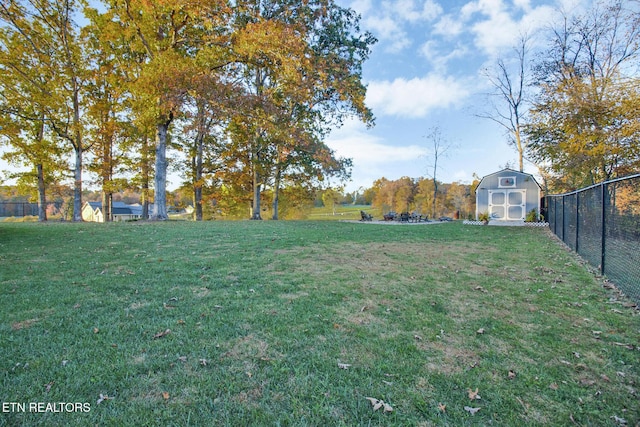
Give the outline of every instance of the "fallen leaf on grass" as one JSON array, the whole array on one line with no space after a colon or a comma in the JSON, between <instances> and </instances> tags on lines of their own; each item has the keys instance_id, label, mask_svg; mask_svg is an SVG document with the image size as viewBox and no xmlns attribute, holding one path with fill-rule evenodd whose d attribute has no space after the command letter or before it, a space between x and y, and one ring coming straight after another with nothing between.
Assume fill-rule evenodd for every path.
<instances>
[{"instance_id":1,"label":"fallen leaf on grass","mask_svg":"<svg viewBox=\"0 0 640 427\"><path fill-rule=\"evenodd\" d=\"M200 364L203 366L207 366L208 362L207 359L201 358L203 359L199 359Z\"/></svg>"},{"instance_id":2,"label":"fallen leaf on grass","mask_svg":"<svg viewBox=\"0 0 640 427\"><path fill-rule=\"evenodd\" d=\"M479 394L478 393L478 388L476 388L475 391L470 389L467 390L469 399L474 400L480 400L481 398Z\"/></svg>"},{"instance_id":3,"label":"fallen leaf on grass","mask_svg":"<svg viewBox=\"0 0 640 427\"><path fill-rule=\"evenodd\" d=\"M482 408L475 408L467 406L464 406L464 410L468 412L472 415L476 415L474 414L479 411Z\"/></svg>"},{"instance_id":4,"label":"fallen leaf on grass","mask_svg":"<svg viewBox=\"0 0 640 427\"><path fill-rule=\"evenodd\" d=\"M479 334L483 334L485 333L485 329L483 328L481 328L477 330L476 333Z\"/></svg>"},{"instance_id":5,"label":"fallen leaf on grass","mask_svg":"<svg viewBox=\"0 0 640 427\"><path fill-rule=\"evenodd\" d=\"M171 330L169 329L167 329L154 335L153 338L156 339L164 337L170 334L171 332Z\"/></svg>"},{"instance_id":6,"label":"fallen leaf on grass","mask_svg":"<svg viewBox=\"0 0 640 427\"><path fill-rule=\"evenodd\" d=\"M162 396L164 400L168 400L170 396L168 392L162 392Z\"/></svg>"},{"instance_id":7,"label":"fallen leaf on grass","mask_svg":"<svg viewBox=\"0 0 640 427\"><path fill-rule=\"evenodd\" d=\"M550 384L549 388L553 390L558 390L559 387L557 383L553 383L551 384Z\"/></svg>"},{"instance_id":8,"label":"fallen leaf on grass","mask_svg":"<svg viewBox=\"0 0 640 427\"><path fill-rule=\"evenodd\" d=\"M438 406L438 410L442 412L446 412L446 404L439 403Z\"/></svg>"},{"instance_id":9,"label":"fallen leaf on grass","mask_svg":"<svg viewBox=\"0 0 640 427\"><path fill-rule=\"evenodd\" d=\"M634 348L635 347L631 344L627 344L618 342L613 342L614 345L624 347L628 349L633 350Z\"/></svg>"},{"instance_id":10,"label":"fallen leaf on grass","mask_svg":"<svg viewBox=\"0 0 640 427\"><path fill-rule=\"evenodd\" d=\"M517 375L515 371L511 370L509 370L508 374L508 378L510 379L514 379Z\"/></svg>"},{"instance_id":11,"label":"fallen leaf on grass","mask_svg":"<svg viewBox=\"0 0 640 427\"><path fill-rule=\"evenodd\" d=\"M104 401L113 399L114 398L107 396L109 395L105 395L101 393L100 392L99 399L97 400L97 404L101 404Z\"/></svg>"},{"instance_id":12,"label":"fallen leaf on grass","mask_svg":"<svg viewBox=\"0 0 640 427\"><path fill-rule=\"evenodd\" d=\"M370 401L373 407L374 412L381 408L383 408L384 413L393 411L393 408L388 404L382 400L376 399L377 398L366 397L366 399Z\"/></svg>"},{"instance_id":13,"label":"fallen leaf on grass","mask_svg":"<svg viewBox=\"0 0 640 427\"><path fill-rule=\"evenodd\" d=\"M338 368L342 369L347 370L352 366L351 364L341 363L340 362L336 365L338 365Z\"/></svg>"},{"instance_id":14,"label":"fallen leaf on grass","mask_svg":"<svg viewBox=\"0 0 640 427\"><path fill-rule=\"evenodd\" d=\"M627 421L624 418L618 417L614 415L615 416L609 417L611 418L617 423L621 425L627 425Z\"/></svg>"}]
</instances>

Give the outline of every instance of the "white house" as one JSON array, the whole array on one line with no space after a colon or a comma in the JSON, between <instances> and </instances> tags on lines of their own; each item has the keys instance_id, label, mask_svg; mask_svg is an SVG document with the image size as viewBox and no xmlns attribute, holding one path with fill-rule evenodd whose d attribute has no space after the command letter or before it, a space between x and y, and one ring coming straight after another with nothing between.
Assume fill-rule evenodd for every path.
<instances>
[{"instance_id":1,"label":"white house","mask_svg":"<svg viewBox=\"0 0 640 427\"><path fill-rule=\"evenodd\" d=\"M476 190L476 221L481 213L488 213L491 220L515 221L524 221L528 212L535 209L536 215L540 215L541 187L532 175L507 168L503 170L493 173L482 178Z\"/></svg>"},{"instance_id":2,"label":"white house","mask_svg":"<svg viewBox=\"0 0 640 427\"><path fill-rule=\"evenodd\" d=\"M142 218L142 206L138 205L129 205L122 202L112 202L112 213L113 221L124 221L138 219ZM104 214L102 210L102 202L86 202L82 209L82 217L84 221L93 222L104 222Z\"/></svg>"}]
</instances>

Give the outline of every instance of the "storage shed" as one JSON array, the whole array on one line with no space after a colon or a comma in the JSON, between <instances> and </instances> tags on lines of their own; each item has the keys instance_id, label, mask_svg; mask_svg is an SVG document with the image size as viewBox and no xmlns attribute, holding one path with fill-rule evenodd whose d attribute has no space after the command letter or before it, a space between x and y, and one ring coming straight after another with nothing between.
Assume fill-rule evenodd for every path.
<instances>
[{"instance_id":1,"label":"storage shed","mask_svg":"<svg viewBox=\"0 0 640 427\"><path fill-rule=\"evenodd\" d=\"M537 215L540 214L541 187L532 175L507 168L483 177L476 190L476 221L481 213L488 213L491 220L514 221L524 221L528 212L535 209Z\"/></svg>"}]
</instances>

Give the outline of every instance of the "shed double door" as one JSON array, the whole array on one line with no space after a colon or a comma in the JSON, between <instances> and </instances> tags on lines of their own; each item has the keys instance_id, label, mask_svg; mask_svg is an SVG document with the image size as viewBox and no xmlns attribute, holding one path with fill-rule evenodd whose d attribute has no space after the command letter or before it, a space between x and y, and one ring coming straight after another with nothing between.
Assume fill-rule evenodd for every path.
<instances>
[{"instance_id":1,"label":"shed double door","mask_svg":"<svg viewBox=\"0 0 640 427\"><path fill-rule=\"evenodd\" d=\"M503 220L524 220L526 215L526 190L520 189L514 189L512 190L489 190L489 214L492 219Z\"/></svg>"}]
</instances>

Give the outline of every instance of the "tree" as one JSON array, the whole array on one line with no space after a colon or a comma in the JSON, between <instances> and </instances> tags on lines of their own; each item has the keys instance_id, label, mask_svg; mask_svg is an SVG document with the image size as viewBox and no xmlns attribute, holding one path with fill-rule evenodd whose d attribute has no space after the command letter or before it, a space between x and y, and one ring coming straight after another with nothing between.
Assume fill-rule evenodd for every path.
<instances>
[{"instance_id":1,"label":"tree","mask_svg":"<svg viewBox=\"0 0 640 427\"><path fill-rule=\"evenodd\" d=\"M109 0L109 12L115 22L120 24L132 53L132 58L137 58L141 69L140 74L131 85L131 90L144 101L140 114L145 114L153 120L156 132L155 141L155 176L154 181L155 197L153 219L163 220L168 218L166 206L167 141L170 125L181 112L182 103L193 79L200 74L212 72L222 64L219 52L225 50L224 41L226 33L227 4L220 0L178 0L170 2L151 2L143 0Z\"/></svg>"},{"instance_id":2,"label":"tree","mask_svg":"<svg viewBox=\"0 0 640 427\"><path fill-rule=\"evenodd\" d=\"M102 190L102 210L106 223L112 220L112 210L113 193L117 191L124 180L118 180L114 176L123 166L122 158L127 147L127 137L124 131L132 129L126 122L125 115L131 109L124 82L126 78L125 68L119 66L126 52L119 44L113 43L113 39L107 33L110 23L94 9L86 9L85 13L91 18L93 25L86 26L83 30L83 42L87 56L93 65L91 72L87 74L85 111L86 121L89 125L86 138L92 142L91 149L94 155L93 160L87 167L97 174ZM123 147L119 154L118 145Z\"/></svg>"},{"instance_id":3,"label":"tree","mask_svg":"<svg viewBox=\"0 0 640 427\"><path fill-rule=\"evenodd\" d=\"M446 140L443 136L440 128L437 126L431 129L429 133L425 136L431 144L432 150L431 158L432 162L430 169L432 169L433 196L432 203L432 217L436 218L437 211L436 206L437 208L438 183L437 178L438 160L445 156L452 147L451 143Z\"/></svg>"},{"instance_id":4,"label":"tree","mask_svg":"<svg viewBox=\"0 0 640 427\"><path fill-rule=\"evenodd\" d=\"M186 153L185 172L186 177L192 190L192 198L194 209L194 217L196 221L203 221L203 210L204 190L208 177L222 167L219 160L227 111L229 107L221 100L230 100L234 97L231 85L223 83L215 74L204 74L194 79L193 86L186 96L186 103L185 113L182 123L182 137L178 139L182 150Z\"/></svg>"},{"instance_id":5,"label":"tree","mask_svg":"<svg viewBox=\"0 0 640 427\"><path fill-rule=\"evenodd\" d=\"M629 166L638 163L638 110L632 106L637 105L638 93L637 79L627 76L640 54L640 23L637 12L627 8L631 3L612 1L597 4L583 16L565 17L562 24L554 29L550 47L545 60L537 64L536 71L540 93L531 111L531 120L526 129L533 158L544 167L547 179L556 191L571 190L613 178L629 170Z\"/></svg>"},{"instance_id":6,"label":"tree","mask_svg":"<svg viewBox=\"0 0 640 427\"><path fill-rule=\"evenodd\" d=\"M490 119L505 129L509 136L510 143L514 145L518 154L519 171L524 171L524 159L526 148L524 137L523 126L526 120L526 105L527 99L526 88L528 87L527 72L528 36L521 35L518 45L514 49L516 56L515 66L513 68L503 59L498 59L495 70L485 70L484 74L495 91L489 97L497 99L497 103L490 102L491 110L480 114L480 117Z\"/></svg>"},{"instance_id":7,"label":"tree","mask_svg":"<svg viewBox=\"0 0 640 427\"><path fill-rule=\"evenodd\" d=\"M34 60L23 46L24 38L19 32L3 26L0 30L0 97L0 144L7 144L11 150L3 155L4 159L15 165L25 165L32 170L25 177L31 178L34 170L38 189L39 221L46 221L46 176L49 172L47 165L52 163L53 155L60 153L54 141L47 139L45 133L46 129L44 113L44 108L36 102L47 76L38 74L38 70L30 67ZM1 17L7 17L7 13L3 6Z\"/></svg>"},{"instance_id":8,"label":"tree","mask_svg":"<svg viewBox=\"0 0 640 427\"><path fill-rule=\"evenodd\" d=\"M298 148L315 146L326 153L320 144L310 144L306 142L319 140L331 125L339 125L347 115L355 115L367 123L372 124L372 115L364 103L365 88L361 81L361 65L369 54L369 47L375 40L369 33L361 34L358 25L358 18L350 10L339 7L332 1L315 0L303 3L290 0L274 0L257 3L241 1L236 8L235 30L233 40L233 48L242 78L245 99L242 104L246 109L234 118L235 138L241 137L245 144L244 154L249 158L248 165L251 169L252 205L252 219L260 219L261 190L272 180L279 182L285 169L291 166L293 160L317 163L322 156L312 155L291 156ZM301 129L302 138L295 138L296 129ZM294 165L305 169L310 163Z\"/></svg>"},{"instance_id":9,"label":"tree","mask_svg":"<svg viewBox=\"0 0 640 427\"><path fill-rule=\"evenodd\" d=\"M4 49L7 55L3 61L4 68L18 74L20 87L28 89L33 98L30 120L43 121L62 139L68 142L72 147L75 155L74 168L74 221L81 221L83 153L86 147L83 140L84 124L82 120L82 97L85 69L82 46L79 40L78 28L72 18L79 12L79 3L74 0L60 0L54 1L35 0L22 2L18 1L0 3L0 19L3 23L3 41L14 39L10 46L5 44ZM14 61L7 58L15 58L21 55L26 60ZM18 39L22 44L16 45Z\"/></svg>"},{"instance_id":10,"label":"tree","mask_svg":"<svg viewBox=\"0 0 640 427\"><path fill-rule=\"evenodd\" d=\"M336 216L336 210L335 208L338 203L341 196L341 190L337 189L328 188L322 192L322 199L324 207L331 207L332 211L332 215Z\"/></svg>"}]
</instances>

